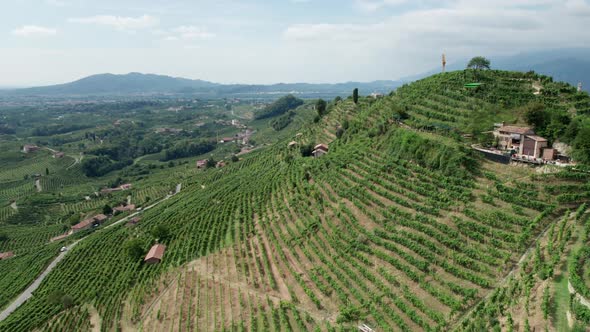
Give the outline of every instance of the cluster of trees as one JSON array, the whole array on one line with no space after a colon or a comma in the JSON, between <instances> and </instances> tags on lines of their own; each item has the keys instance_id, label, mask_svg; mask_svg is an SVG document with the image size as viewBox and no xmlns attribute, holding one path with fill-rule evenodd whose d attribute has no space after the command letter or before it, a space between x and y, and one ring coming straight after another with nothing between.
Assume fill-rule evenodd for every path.
<instances>
[{"instance_id":1,"label":"cluster of trees","mask_svg":"<svg viewBox=\"0 0 590 332\"><path fill-rule=\"evenodd\" d=\"M165 150L164 155L160 161L167 161L175 159L195 156L207 153L212 151L216 148L215 144L209 141L203 141L195 143L183 142L178 144L171 148Z\"/></svg>"},{"instance_id":2,"label":"cluster of trees","mask_svg":"<svg viewBox=\"0 0 590 332\"><path fill-rule=\"evenodd\" d=\"M527 123L535 128L536 133L548 139L550 143L558 140L572 145L572 157L580 163L590 164L590 118L579 116L572 118L566 111L562 110L548 109L542 104L534 103L525 106L524 118Z\"/></svg>"},{"instance_id":3,"label":"cluster of trees","mask_svg":"<svg viewBox=\"0 0 590 332\"><path fill-rule=\"evenodd\" d=\"M45 125L34 128L31 132L32 136L49 136L58 134L62 134L78 130L80 130L92 127L92 125L76 124L70 124L66 125L58 124L53 124L49 125Z\"/></svg>"},{"instance_id":4,"label":"cluster of trees","mask_svg":"<svg viewBox=\"0 0 590 332\"><path fill-rule=\"evenodd\" d=\"M278 117L271 120L270 123L271 127L276 131L280 131L286 127L291 123L293 118L295 114L294 110L291 110L286 113Z\"/></svg>"},{"instance_id":5,"label":"cluster of trees","mask_svg":"<svg viewBox=\"0 0 590 332\"><path fill-rule=\"evenodd\" d=\"M268 118L283 114L302 105L303 105L304 101L291 95L288 95L281 98L259 111L254 113L255 119L261 119Z\"/></svg>"},{"instance_id":6,"label":"cluster of trees","mask_svg":"<svg viewBox=\"0 0 590 332\"><path fill-rule=\"evenodd\" d=\"M91 177L99 177L104 175L112 171L120 169L132 164L133 160L129 159L122 161L112 161L109 157L105 156L99 156L94 158L85 158L82 163L82 169L86 176Z\"/></svg>"}]
</instances>

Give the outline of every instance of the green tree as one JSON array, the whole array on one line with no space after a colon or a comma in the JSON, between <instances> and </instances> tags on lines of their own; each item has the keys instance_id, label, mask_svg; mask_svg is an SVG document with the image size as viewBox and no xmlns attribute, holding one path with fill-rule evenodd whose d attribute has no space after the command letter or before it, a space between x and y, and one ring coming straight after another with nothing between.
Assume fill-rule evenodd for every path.
<instances>
[{"instance_id":1,"label":"green tree","mask_svg":"<svg viewBox=\"0 0 590 332\"><path fill-rule=\"evenodd\" d=\"M8 235L4 234L5 233L0 233L0 242L5 242L9 240L9 239Z\"/></svg>"},{"instance_id":2,"label":"green tree","mask_svg":"<svg viewBox=\"0 0 590 332\"><path fill-rule=\"evenodd\" d=\"M355 88L353 91L353 101L356 105L358 103L359 93L358 88Z\"/></svg>"},{"instance_id":3,"label":"green tree","mask_svg":"<svg viewBox=\"0 0 590 332\"><path fill-rule=\"evenodd\" d=\"M322 99L318 99L316 103L316 108L317 112L320 117L325 115L327 103Z\"/></svg>"},{"instance_id":4,"label":"green tree","mask_svg":"<svg viewBox=\"0 0 590 332\"><path fill-rule=\"evenodd\" d=\"M157 239L161 242L165 241L169 236L170 234L168 227L166 225L160 224L153 228L151 231L152 236Z\"/></svg>"},{"instance_id":5,"label":"green tree","mask_svg":"<svg viewBox=\"0 0 590 332\"><path fill-rule=\"evenodd\" d=\"M142 241L136 238L130 240L126 242L124 246L125 250L129 256L131 258L135 261L139 260L144 254L144 250L143 246Z\"/></svg>"},{"instance_id":6,"label":"green tree","mask_svg":"<svg viewBox=\"0 0 590 332\"><path fill-rule=\"evenodd\" d=\"M524 115L524 118L527 124L534 126L536 130L541 131L545 129L548 118L548 114L545 110L543 105L538 103L534 103L536 104L527 105Z\"/></svg>"},{"instance_id":7,"label":"green tree","mask_svg":"<svg viewBox=\"0 0 590 332\"><path fill-rule=\"evenodd\" d=\"M490 60L489 60L482 56L477 56L473 58L472 58L467 65L468 70L469 69L474 69L478 70L485 69L490 69Z\"/></svg>"},{"instance_id":8,"label":"green tree","mask_svg":"<svg viewBox=\"0 0 590 332\"><path fill-rule=\"evenodd\" d=\"M103 214L107 215L112 213L113 212L112 208L109 204L105 204L102 211L103 211Z\"/></svg>"},{"instance_id":9,"label":"green tree","mask_svg":"<svg viewBox=\"0 0 590 332\"><path fill-rule=\"evenodd\" d=\"M47 167L45 171L46 175L49 175L49 170Z\"/></svg>"},{"instance_id":10,"label":"green tree","mask_svg":"<svg viewBox=\"0 0 590 332\"><path fill-rule=\"evenodd\" d=\"M231 160L233 162L237 162L239 161L239 157L235 155L232 155Z\"/></svg>"},{"instance_id":11,"label":"green tree","mask_svg":"<svg viewBox=\"0 0 590 332\"><path fill-rule=\"evenodd\" d=\"M208 158L206 164L206 168L213 168L215 167L217 163L213 158Z\"/></svg>"},{"instance_id":12,"label":"green tree","mask_svg":"<svg viewBox=\"0 0 590 332\"><path fill-rule=\"evenodd\" d=\"M311 144L306 144L301 146L300 149L301 154L303 157L307 157L312 155L313 150L314 146L313 143L309 143Z\"/></svg>"},{"instance_id":13,"label":"green tree","mask_svg":"<svg viewBox=\"0 0 590 332\"><path fill-rule=\"evenodd\" d=\"M573 156L577 162L586 164L590 164L590 127L585 127L580 129L572 145L573 149Z\"/></svg>"}]
</instances>

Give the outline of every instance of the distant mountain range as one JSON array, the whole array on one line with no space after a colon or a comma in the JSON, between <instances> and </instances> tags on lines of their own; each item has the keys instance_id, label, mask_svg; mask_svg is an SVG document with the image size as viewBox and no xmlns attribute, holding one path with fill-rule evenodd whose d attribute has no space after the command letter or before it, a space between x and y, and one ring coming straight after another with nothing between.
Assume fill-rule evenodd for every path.
<instances>
[{"instance_id":1,"label":"distant mountain range","mask_svg":"<svg viewBox=\"0 0 590 332\"><path fill-rule=\"evenodd\" d=\"M350 95L355 87L368 93L375 92L386 93L398 87L400 83L393 81L377 81L365 83L355 82L339 83L335 84L283 83L268 85L221 84L200 80L195 80L152 74L130 73L125 75L105 74L93 75L73 82L57 85L10 90L0 91L0 95L11 96L84 96L111 95L115 96L138 95L164 95L171 94L192 95L213 97L242 96L270 96L291 93L306 96L325 96Z\"/></svg>"},{"instance_id":2,"label":"distant mountain range","mask_svg":"<svg viewBox=\"0 0 590 332\"><path fill-rule=\"evenodd\" d=\"M93 75L70 83L48 86L0 91L0 96L16 96L20 97L35 96L47 96L51 97L66 96L114 96L187 95L201 97L271 97L275 95L291 93L304 97L329 97L350 95L353 89L357 88L365 95L373 92L387 93L405 83L429 76L441 70L437 69L395 81L387 80L368 82L351 82L332 84L286 83L268 85L222 84L205 81L151 74L131 73L122 75L108 74ZM492 68L508 70L525 71L533 70L539 73L553 76L555 80L567 82L574 85L582 81L584 90L589 91L590 85L590 48L551 50L523 53L511 56L490 56ZM464 69L468 59L461 59L448 65L447 71Z\"/></svg>"}]
</instances>

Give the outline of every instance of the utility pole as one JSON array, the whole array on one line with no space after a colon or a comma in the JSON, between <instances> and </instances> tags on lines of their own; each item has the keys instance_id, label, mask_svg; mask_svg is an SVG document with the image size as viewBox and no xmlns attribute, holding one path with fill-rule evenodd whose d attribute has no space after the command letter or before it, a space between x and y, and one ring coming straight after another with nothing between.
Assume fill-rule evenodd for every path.
<instances>
[{"instance_id":1,"label":"utility pole","mask_svg":"<svg viewBox=\"0 0 590 332\"><path fill-rule=\"evenodd\" d=\"M577 86L577 91L580 92L582 91L582 82L579 82Z\"/></svg>"},{"instance_id":2,"label":"utility pole","mask_svg":"<svg viewBox=\"0 0 590 332\"><path fill-rule=\"evenodd\" d=\"M444 73L446 69L446 56L443 52L442 57L442 72Z\"/></svg>"}]
</instances>

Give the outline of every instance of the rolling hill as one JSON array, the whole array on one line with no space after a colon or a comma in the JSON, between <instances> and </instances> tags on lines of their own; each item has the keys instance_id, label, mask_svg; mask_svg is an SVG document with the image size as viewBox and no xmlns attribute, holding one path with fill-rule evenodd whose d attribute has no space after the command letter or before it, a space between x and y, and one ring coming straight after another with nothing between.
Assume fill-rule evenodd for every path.
<instances>
[{"instance_id":1,"label":"rolling hill","mask_svg":"<svg viewBox=\"0 0 590 332\"><path fill-rule=\"evenodd\" d=\"M532 70L540 74L551 76L557 81L563 81L575 86L581 81L583 85L583 90L590 91L590 54L590 49L586 48L572 48L570 49L548 50L525 52L514 55L506 56L493 56L487 57L491 60L492 68L496 69L518 71L526 72ZM447 70L463 70L470 59L465 58L457 61L452 61L447 66ZM405 78L400 80L407 82L427 77L436 73L441 72L439 68L421 74Z\"/></svg>"},{"instance_id":2,"label":"rolling hill","mask_svg":"<svg viewBox=\"0 0 590 332\"><path fill-rule=\"evenodd\" d=\"M390 91L401 84L399 82L389 81L377 81L365 83L357 82L352 82L332 84L284 83L269 85L221 84L204 81L173 77L162 75L133 73L123 75L103 74L89 76L73 82L49 86L0 91L0 96L93 96L162 95L171 94L192 95L209 97L242 96L273 97L289 93L310 96L316 96L332 97L338 95L344 96L355 88L360 88L367 93L376 92L384 93Z\"/></svg>"},{"instance_id":3,"label":"rolling hill","mask_svg":"<svg viewBox=\"0 0 590 332\"><path fill-rule=\"evenodd\" d=\"M184 178L183 191L143 214L141 222L132 228L121 225L92 234L71 251L43 283L37 294L0 324L1 331L54 330L90 330L97 323L102 331L190 331L194 330L281 331L353 331L362 323L380 331L482 331L521 328L558 330L570 308L566 285L571 273L561 268L576 245L588 242L584 229L589 229L587 208L589 172L582 165L575 169L537 169L488 162L470 148L472 141L464 136L474 123L482 122L484 128L503 118L518 122L523 107L538 102L554 112L567 109L571 121L588 116L588 95L539 75L499 71L459 71L435 75L404 86L384 98L362 97L357 104L350 98L330 102L325 116L284 130L290 135L223 168L191 173ZM164 225L170 233L156 240L168 246L160 264L148 265L125 254L125 243L138 240L145 251L156 242L152 230ZM329 144L329 152L319 159L308 156L304 151L320 143ZM66 308L50 299L59 290L72 297L74 305ZM586 325L584 308L574 302L577 323ZM463 85L476 79L484 85L472 91ZM572 271L587 271L577 260ZM543 93L535 94L534 84L541 83ZM553 303L551 315L545 314L546 303ZM584 294L584 282L574 278Z\"/></svg>"}]
</instances>

